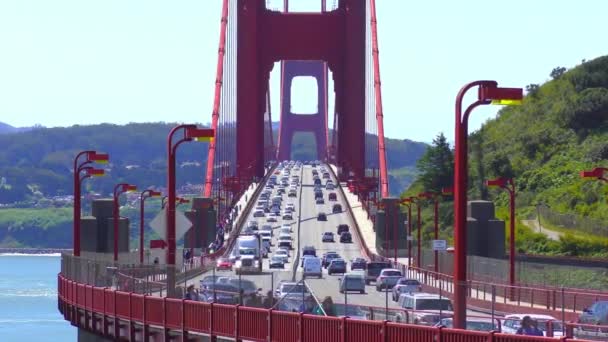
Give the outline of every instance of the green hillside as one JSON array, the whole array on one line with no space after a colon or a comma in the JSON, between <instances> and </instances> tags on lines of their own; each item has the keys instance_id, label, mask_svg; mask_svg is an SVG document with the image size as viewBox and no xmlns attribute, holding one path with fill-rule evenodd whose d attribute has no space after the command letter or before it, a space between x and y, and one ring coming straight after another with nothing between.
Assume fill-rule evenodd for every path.
<instances>
[{"instance_id":1,"label":"green hillside","mask_svg":"<svg viewBox=\"0 0 608 342\"><path fill-rule=\"evenodd\" d=\"M551 73L552 80L540 86L532 84L526 87L527 93L522 105L502 108L495 119L488 120L478 131L471 134L469 148L469 199L487 199L496 201L499 215L506 219L508 201L504 191L488 190L484 185L484 180L501 176L514 177L517 188L517 213L519 219L534 218L537 204L548 205L555 213L569 213L575 216L595 219L601 227L595 231L608 238L608 206L607 202L608 188L606 183L581 179L579 171L599 166L608 167L608 55L591 61L586 61L567 72L565 68L555 68ZM608 239L602 239L584 234L576 236L568 234L557 241L550 241L542 235L533 233L521 225L517 228L522 230L517 244L520 250L535 253L595 256L608 256ZM405 195L416 194L423 189L422 182L417 180ZM443 217L442 226L450 233L452 216L448 214ZM444 213L451 213L451 202L442 206ZM431 219L428 211L425 222L428 230ZM577 230L578 226L564 228Z\"/></svg>"}]
</instances>

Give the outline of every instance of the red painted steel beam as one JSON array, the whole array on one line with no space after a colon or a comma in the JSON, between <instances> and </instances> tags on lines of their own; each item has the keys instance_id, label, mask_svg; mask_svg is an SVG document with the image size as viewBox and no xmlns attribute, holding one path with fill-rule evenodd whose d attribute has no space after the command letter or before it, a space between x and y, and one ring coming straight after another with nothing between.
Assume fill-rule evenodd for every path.
<instances>
[{"instance_id":1,"label":"red painted steel beam","mask_svg":"<svg viewBox=\"0 0 608 342\"><path fill-rule=\"evenodd\" d=\"M228 17L228 0L223 0L221 19L220 35L218 53L214 98L212 117L212 129L217 132L219 118L219 114L221 98L221 94L223 75L223 64L225 52L226 32ZM213 176L215 153L217 140L213 139L209 144L205 182L204 197L211 197L211 195L213 184Z\"/></svg>"},{"instance_id":2,"label":"red painted steel beam","mask_svg":"<svg viewBox=\"0 0 608 342\"><path fill-rule=\"evenodd\" d=\"M384 135L382 98L380 73L379 56L377 32L377 21L375 4L375 0L370 0L371 20L372 49L374 65L374 85L376 101L376 116L378 131L379 166L380 176L380 190L382 197L388 197L389 195L388 181L385 146Z\"/></svg>"}]
</instances>

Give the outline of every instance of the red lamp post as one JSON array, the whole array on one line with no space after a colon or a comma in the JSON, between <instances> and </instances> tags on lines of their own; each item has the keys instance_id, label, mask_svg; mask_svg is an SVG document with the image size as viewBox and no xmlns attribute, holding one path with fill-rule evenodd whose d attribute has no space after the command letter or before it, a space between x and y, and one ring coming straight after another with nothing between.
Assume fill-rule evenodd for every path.
<instances>
[{"instance_id":1,"label":"red lamp post","mask_svg":"<svg viewBox=\"0 0 608 342\"><path fill-rule=\"evenodd\" d=\"M175 265L176 239L175 235L176 225L175 217L176 203L175 174L175 167L176 151L177 147L183 143L195 140L211 142L214 136L214 129L200 129L195 125L180 125L173 128L170 132L167 139L168 165L168 174L167 183L168 199L166 215L167 228L166 230L167 246L168 244L166 261L168 265ZM174 143L173 139L175 134L180 131L183 133L182 137Z\"/></svg>"},{"instance_id":2,"label":"red lamp post","mask_svg":"<svg viewBox=\"0 0 608 342\"><path fill-rule=\"evenodd\" d=\"M438 240L439 236L438 219L438 209L439 201L438 194L434 192L424 192L419 194L418 193L418 197L422 199L429 199L433 200L434 204L434 240ZM438 251L434 251L434 272L438 272Z\"/></svg>"},{"instance_id":3,"label":"red lamp post","mask_svg":"<svg viewBox=\"0 0 608 342\"><path fill-rule=\"evenodd\" d=\"M513 178L508 178L500 177L492 180L488 180L484 183L489 187L499 187L506 190L509 194L510 204L510 232L509 255L509 282L511 286L515 286L515 201L516 189Z\"/></svg>"},{"instance_id":4,"label":"red lamp post","mask_svg":"<svg viewBox=\"0 0 608 342\"><path fill-rule=\"evenodd\" d=\"M113 211L114 245L114 261L116 262L118 259L118 242L119 220L119 201L118 201L120 194L127 192L132 192L137 190L137 186L126 183L119 183L114 187L113 196Z\"/></svg>"},{"instance_id":5,"label":"red lamp post","mask_svg":"<svg viewBox=\"0 0 608 342\"><path fill-rule=\"evenodd\" d=\"M74 196L73 219L73 252L74 256L80 256L80 235L81 227L80 223L81 207L81 182L84 178L80 179L80 173L88 167L87 165L94 162L99 163L106 163L109 158L108 154L100 153L88 150L79 152L74 159L73 166L73 176ZM91 174L89 177L85 176L85 179L95 175Z\"/></svg>"},{"instance_id":6,"label":"red lamp post","mask_svg":"<svg viewBox=\"0 0 608 342\"><path fill-rule=\"evenodd\" d=\"M139 245L140 263L143 263L144 257L144 205L145 199L152 197L160 197L162 193L149 189L143 191L140 196L140 241Z\"/></svg>"},{"instance_id":7,"label":"red lamp post","mask_svg":"<svg viewBox=\"0 0 608 342\"><path fill-rule=\"evenodd\" d=\"M412 215L411 206L411 201L409 198L405 198L400 201L400 204L405 205L408 207L408 229L407 233L408 253L408 266L411 265L412 261L411 248L411 234L412 226L411 213Z\"/></svg>"},{"instance_id":8,"label":"red lamp post","mask_svg":"<svg viewBox=\"0 0 608 342\"><path fill-rule=\"evenodd\" d=\"M416 197L410 197L402 200L401 203L405 203L416 204L417 208L417 224L418 228L417 237L418 241L417 242L417 250L418 248L417 254L416 267L420 268L421 260L421 209L419 199ZM409 207L408 212L409 216L408 217L409 227L408 227L410 231L408 236L411 236L411 207ZM408 248L411 252L411 240L408 240ZM411 266L411 253L410 251L409 262L409 266Z\"/></svg>"},{"instance_id":9,"label":"red lamp post","mask_svg":"<svg viewBox=\"0 0 608 342\"><path fill-rule=\"evenodd\" d=\"M608 179L604 177L604 172L608 172L608 168L598 167L597 167L592 170L586 171L581 171L579 175L583 178L602 180L600 181L608 182Z\"/></svg>"},{"instance_id":10,"label":"red lamp post","mask_svg":"<svg viewBox=\"0 0 608 342\"><path fill-rule=\"evenodd\" d=\"M468 164L467 152L468 120L471 111L478 106L490 104L516 104L522 101L523 93L522 88L506 88L498 87L496 81L476 81L465 85L460 90L456 98L455 107L455 163L454 186L454 246L455 250L454 267L454 314L453 321L454 328L461 329L466 328L466 297L467 293L466 282L466 219ZM462 114L462 104L465 93L473 87L478 87L478 98Z\"/></svg>"}]
</instances>

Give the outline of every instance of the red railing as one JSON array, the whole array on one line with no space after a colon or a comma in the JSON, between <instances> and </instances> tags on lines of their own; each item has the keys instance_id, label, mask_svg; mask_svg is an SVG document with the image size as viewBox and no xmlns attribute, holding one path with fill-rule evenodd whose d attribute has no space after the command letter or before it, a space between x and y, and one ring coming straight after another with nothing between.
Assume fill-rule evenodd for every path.
<instances>
[{"instance_id":1,"label":"red railing","mask_svg":"<svg viewBox=\"0 0 608 342\"><path fill-rule=\"evenodd\" d=\"M468 342L555 341L551 338L509 335L492 332L479 332L420 326L380 321L370 321L345 318L319 316L232 305L215 304L134 294L95 287L87 287L58 275L59 305L66 319L71 320L74 325L88 329L95 333L116 339L123 338L128 339L142 332L154 333L155 329L160 329L165 335L172 331L179 333L195 332L253 341L348 341L383 342L402 341L433 342L437 341L452 342ZM101 320L104 324L89 324L90 319L94 321ZM105 303L105 309L101 309L97 303ZM570 337L563 337L561 341L570 341ZM133 329L141 325L144 329ZM123 326L129 327L124 332ZM112 324L112 329L106 329Z\"/></svg>"}]
</instances>

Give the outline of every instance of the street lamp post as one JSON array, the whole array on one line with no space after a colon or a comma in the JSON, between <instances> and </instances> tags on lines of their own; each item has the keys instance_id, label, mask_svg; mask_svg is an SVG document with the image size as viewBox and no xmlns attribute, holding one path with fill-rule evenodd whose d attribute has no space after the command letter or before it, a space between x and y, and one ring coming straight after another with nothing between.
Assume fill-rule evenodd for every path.
<instances>
[{"instance_id":1,"label":"street lamp post","mask_svg":"<svg viewBox=\"0 0 608 342\"><path fill-rule=\"evenodd\" d=\"M416 204L417 208L417 224L418 228L417 237L418 241L417 242L417 250L418 248L417 254L416 267L421 268L420 263L421 265L421 211L420 202L418 198L413 196L402 200L401 202L404 203ZM412 250L411 249L411 240L409 240L408 245L408 249ZM409 215L411 216L411 206L408 211ZM410 255L409 266L411 266L411 252ZM409 228L410 232L411 237L411 222L408 228ZM410 222L412 217L407 217Z\"/></svg>"},{"instance_id":2,"label":"street lamp post","mask_svg":"<svg viewBox=\"0 0 608 342\"><path fill-rule=\"evenodd\" d=\"M120 194L127 192L132 192L137 190L137 186L126 183L119 183L114 187L113 196L113 208L114 242L114 261L117 262L118 260L118 247L119 217L119 198Z\"/></svg>"},{"instance_id":3,"label":"street lamp post","mask_svg":"<svg viewBox=\"0 0 608 342\"><path fill-rule=\"evenodd\" d=\"M509 259L509 283L512 288L515 284L515 201L516 189L513 178L508 178L500 177L492 180L488 180L485 182L486 186L491 187L499 187L506 190L509 194L510 204L510 228Z\"/></svg>"},{"instance_id":4,"label":"street lamp post","mask_svg":"<svg viewBox=\"0 0 608 342\"><path fill-rule=\"evenodd\" d=\"M81 182L80 173L90 164L94 162L99 163L106 163L109 158L108 154L103 153L99 153L95 151L88 150L79 152L74 159L73 164L73 177L74 195L73 218L73 252L74 256L80 256L80 238L81 226L80 222L81 210ZM82 157L86 158L81 162ZM93 174L88 176L94 176Z\"/></svg>"},{"instance_id":5,"label":"street lamp post","mask_svg":"<svg viewBox=\"0 0 608 342\"><path fill-rule=\"evenodd\" d=\"M142 191L140 198L140 241L139 245L140 263L143 263L144 255L144 205L145 199L152 197L160 197L162 193L149 189Z\"/></svg>"},{"instance_id":6,"label":"street lamp post","mask_svg":"<svg viewBox=\"0 0 608 342\"><path fill-rule=\"evenodd\" d=\"M434 239L437 240L439 239L438 216L438 209L439 201L438 194L434 192L423 192L418 195L419 198L424 199L429 199L433 200L434 206ZM434 272L438 273L438 251L434 250Z\"/></svg>"},{"instance_id":7,"label":"street lamp post","mask_svg":"<svg viewBox=\"0 0 608 342\"><path fill-rule=\"evenodd\" d=\"M480 105L495 104L518 104L524 96L521 88L506 88L498 87L496 81L484 81L471 82L462 87L457 95L455 105L455 162L454 185L454 245L455 249L454 266L454 315L453 320L455 329L464 329L466 325L466 297L467 293L466 282L466 219L468 164L467 151L468 119L472 110ZM478 97L462 114L462 103L466 91L478 86Z\"/></svg>"},{"instance_id":8,"label":"street lamp post","mask_svg":"<svg viewBox=\"0 0 608 342\"><path fill-rule=\"evenodd\" d=\"M406 198L401 200L400 204L405 205L408 207L408 222L407 233L408 255L408 267L410 266L412 262L411 247L411 231L412 226L411 221L412 223L411 216L412 213L411 208L411 204L409 198Z\"/></svg>"}]
</instances>

